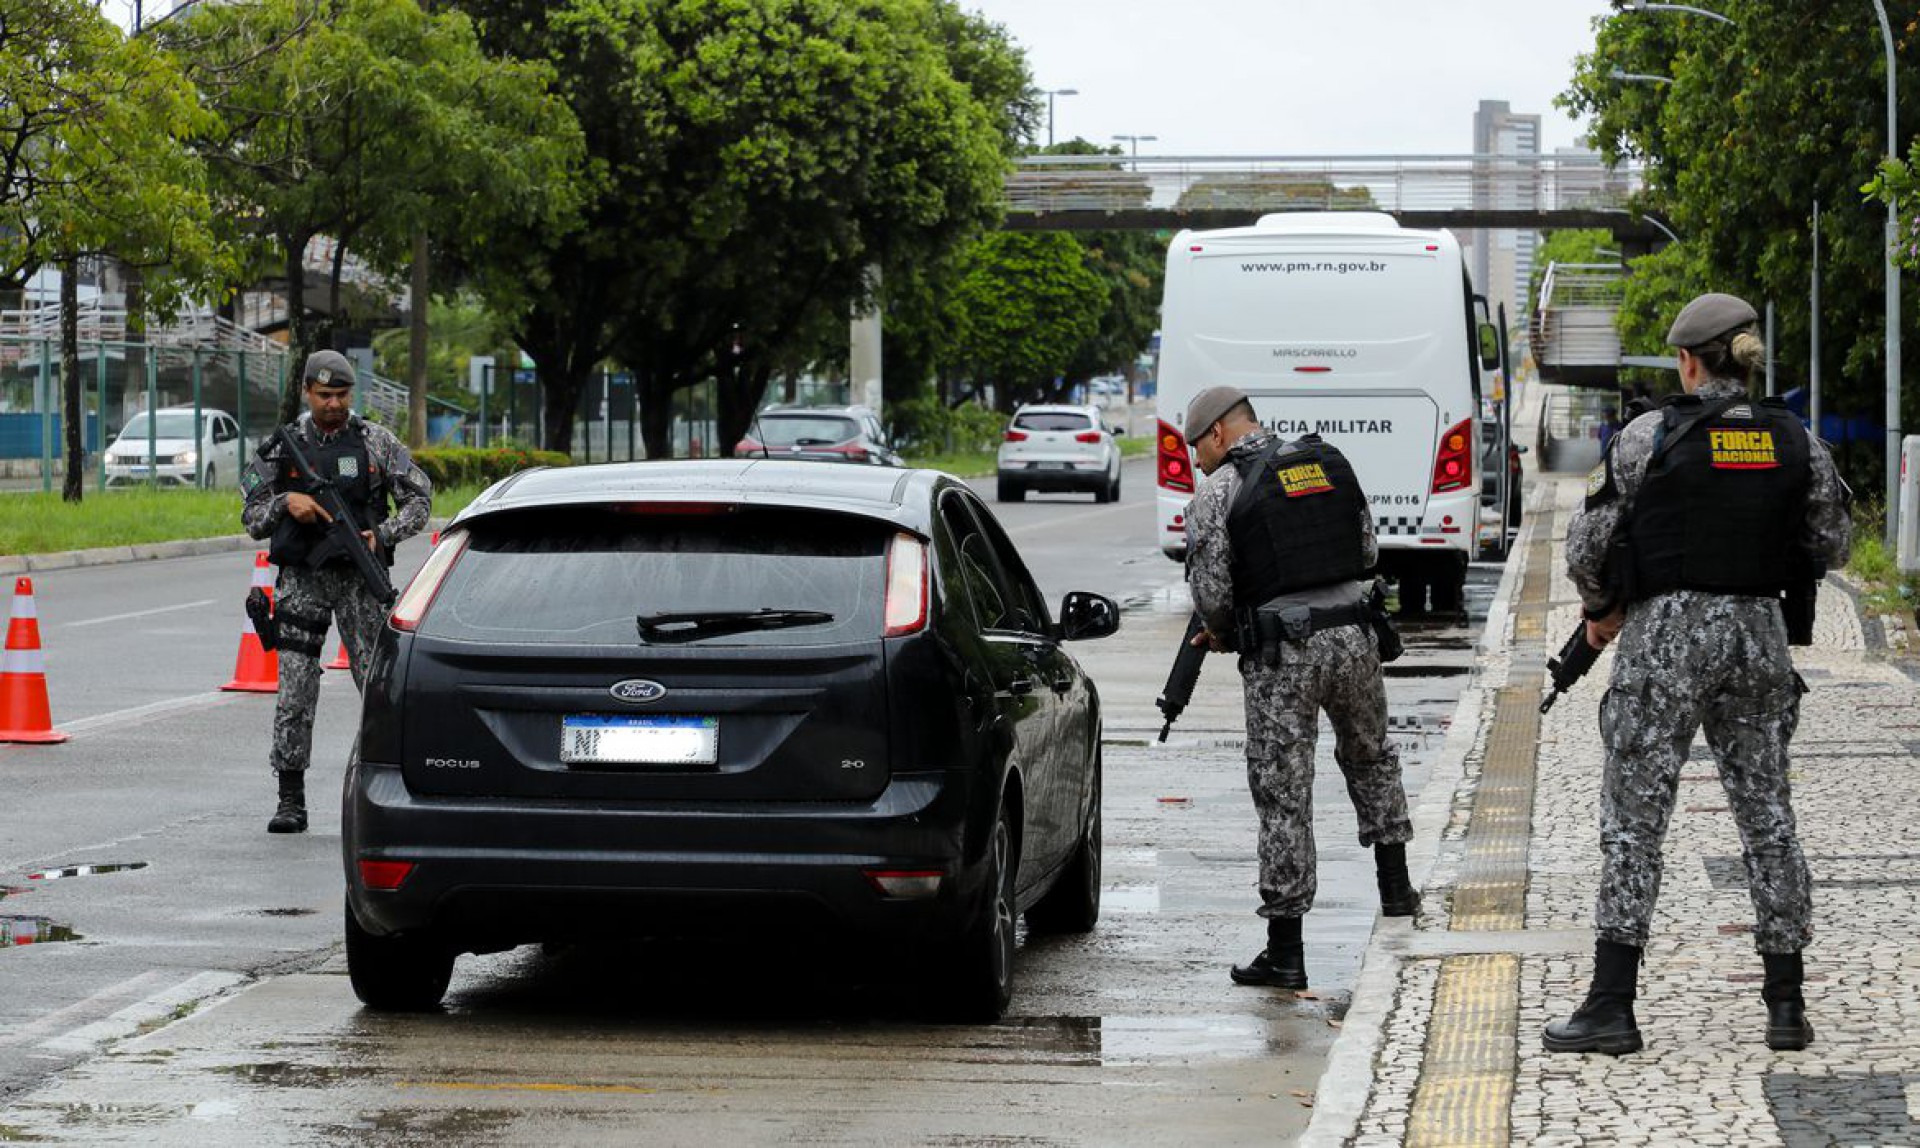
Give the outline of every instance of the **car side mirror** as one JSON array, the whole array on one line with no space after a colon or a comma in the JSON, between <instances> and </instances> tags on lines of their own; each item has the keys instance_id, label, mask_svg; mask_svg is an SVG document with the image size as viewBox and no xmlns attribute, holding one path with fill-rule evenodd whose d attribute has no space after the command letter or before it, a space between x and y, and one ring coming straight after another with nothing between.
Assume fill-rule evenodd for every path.
<instances>
[{"instance_id":1,"label":"car side mirror","mask_svg":"<svg viewBox=\"0 0 1920 1148\"><path fill-rule=\"evenodd\" d=\"M1062 638L1067 641L1096 639L1116 634L1120 625L1120 609L1112 599L1091 592L1075 591L1066 595L1061 605L1059 629Z\"/></svg>"},{"instance_id":2,"label":"car side mirror","mask_svg":"<svg viewBox=\"0 0 1920 1148\"><path fill-rule=\"evenodd\" d=\"M1482 368L1489 370L1497 370L1500 366L1498 329L1492 323L1480 323L1477 328L1479 348L1479 358Z\"/></svg>"},{"instance_id":3,"label":"car side mirror","mask_svg":"<svg viewBox=\"0 0 1920 1148\"><path fill-rule=\"evenodd\" d=\"M1529 449L1527 446L1515 444L1513 448L1517 454L1527 454Z\"/></svg>"}]
</instances>

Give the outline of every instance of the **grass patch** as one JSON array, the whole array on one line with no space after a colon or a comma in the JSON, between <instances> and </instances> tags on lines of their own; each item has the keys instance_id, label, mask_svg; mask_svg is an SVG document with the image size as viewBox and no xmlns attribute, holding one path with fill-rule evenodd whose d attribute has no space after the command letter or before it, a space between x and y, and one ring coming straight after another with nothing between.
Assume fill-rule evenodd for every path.
<instances>
[{"instance_id":1,"label":"grass patch","mask_svg":"<svg viewBox=\"0 0 1920 1148\"><path fill-rule=\"evenodd\" d=\"M139 489L88 492L80 504L63 503L58 493L0 494L0 555L35 554L236 535L244 532L239 521L241 499L237 490ZM435 493L433 511L436 516L450 516L471 501L484 488L472 485Z\"/></svg>"},{"instance_id":2,"label":"grass patch","mask_svg":"<svg viewBox=\"0 0 1920 1148\"><path fill-rule=\"evenodd\" d=\"M1916 603L1920 603L1920 576L1904 574L1899 571L1894 555L1886 547L1883 537L1885 525L1884 517L1879 507L1869 504L1859 509L1855 516L1853 545L1846 571L1862 585L1862 603L1870 613L1915 617Z\"/></svg>"}]
</instances>

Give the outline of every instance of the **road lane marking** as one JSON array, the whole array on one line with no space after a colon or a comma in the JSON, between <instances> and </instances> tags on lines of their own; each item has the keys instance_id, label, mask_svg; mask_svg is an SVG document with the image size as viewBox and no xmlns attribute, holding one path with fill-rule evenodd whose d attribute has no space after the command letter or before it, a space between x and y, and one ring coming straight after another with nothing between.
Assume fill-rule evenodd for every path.
<instances>
[{"instance_id":1,"label":"road lane marking","mask_svg":"<svg viewBox=\"0 0 1920 1148\"><path fill-rule=\"evenodd\" d=\"M0 1031L0 1047L27 1043L59 1029L63 1024L80 1017L90 1015L108 1005L129 998L156 982L163 980L167 973L155 970L139 974L112 985L28 1023Z\"/></svg>"},{"instance_id":2,"label":"road lane marking","mask_svg":"<svg viewBox=\"0 0 1920 1148\"><path fill-rule=\"evenodd\" d=\"M645 1086L551 1082L500 1083L472 1081L416 1081L404 1080L395 1083L398 1088L431 1089L455 1091L620 1094L656 1095L660 1089ZM709 1086L684 1090L705 1093L721 1093L725 1089Z\"/></svg>"},{"instance_id":3,"label":"road lane marking","mask_svg":"<svg viewBox=\"0 0 1920 1148\"><path fill-rule=\"evenodd\" d=\"M84 734L113 726L198 708L204 708L225 702L244 695L215 691L166 700L62 723L62 730L70 734Z\"/></svg>"},{"instance_id":4,"label":"road lane marking","mask_svg":"<svg viewBox=\"0 0 1920 1148\"><path fill-rule=\"evenodd\" d=\"M217 599L208 599L182 604L64 623L63 628L76 628L127 620L182 610L193 609L216 604Z\"/></svg>"},{"instance_id":5,"label":"road lane marking","mask_svg":"<svg viewBox=\"0 0 1920 1148\"><path fill-rule=\"evenodd\" d=\"M220 971L204 971L150 995L99 1020L41 1042L38 1047L46 1052L85 1053L109 1042L137 1035L148 1029L158 1027L170 1020L183 1018L188 1007L248 980L242 974Z\"/></svg>"},{"instance_id":6,"label":"road lane marking","mask_svg":"<svg viewBox=\"0 0 1920 1148\"><path fill-rule=\"evenodd\" d=\"M1058 530L1065 526L1090 518L1123 511L1133 511L1138 512L1152 510L1151 506L1136 503L1132 504L1114 504L1099 509L1082 512L1064 520L1053 518L1005 530L1008 535L1018 535L1040 530Z\"/></svg>"}]
</instances>

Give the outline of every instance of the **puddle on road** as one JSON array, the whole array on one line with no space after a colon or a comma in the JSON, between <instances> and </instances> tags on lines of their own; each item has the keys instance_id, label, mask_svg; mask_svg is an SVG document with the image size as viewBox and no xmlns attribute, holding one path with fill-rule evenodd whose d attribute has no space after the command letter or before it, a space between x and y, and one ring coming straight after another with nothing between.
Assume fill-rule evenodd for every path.
<instances>
[{"instance_id":1,"label":"puddle on road","mask_svg":"<svg viewBox=\"0 0 1920 1148\"><path fill-rule=\"evenodd\" d=\"M34 916L0 915L0 949L39 944L74 941L83 939L82 935L77 933L67 924L56 922L49 918Z\"/></svg>"},{"instance_id":2,"label":"puddle on road","mask_svg":"<svg viewBox=\"0 0 1920 1148\"><path fill-rule=\"evenodd\" d=\"M243 916L283 918L302 917L315 915L316 911L312 908L280 907L239 910L232 915Z\"/></svg>"},{"instance_id":3,"label":"puddle on road","mask_svg":"<svg viewBox=\"0 0 1920 1148\"><path fill-rule=\"evenodd\" d=\"M1454 665L1405 665L1390 664L1382 667L1383 676L1387 678L1426 678L1464 676L1470 672L1471 667Z\"/></svg>"},{"instance_id":4,"label":"puddle on road","mask_svg":"<svg viewBox=\"0 0 1920 1148\"><path fill-rule=\"evenodd\" d=\"M1163 1060L1190 1060L1198 1058L1255 1058L1292 1052L1294 1045L1281 1037L1279 1027L1254 1016L1206 1015L1178 1016L1035 1017L1009 1018L999 1027L1019 1029L1034 1051L1098 1059L1103 1064L1124 1064Z\"/></svg>"},{"instance_id":5,"label":"puddle on road","mask_svg":"<svg viewBox=\"0 0 1920 1148\"><path fill-rule=\"evenodd\" d=\"M249 1083L274 1087L313 1088L328 1088L345 1081L366 1079L378 1076L384 1070L364 1065L308 1064L283 1061L225 1066L218 1070L236 1076Z\"/></svg>"},{"instance_id":6,"label":"puddle on road","mask_svg":"<svg viewBox=\"0 0 1920 1148\"><path fill-rule=\"evenodd\" d=\"M106 863L84 864L52 869L29 874L27 879L31 881L47 881L144 869L148 867L148 863L140 861L121 863Z\"/></svg>"}]
</instances>

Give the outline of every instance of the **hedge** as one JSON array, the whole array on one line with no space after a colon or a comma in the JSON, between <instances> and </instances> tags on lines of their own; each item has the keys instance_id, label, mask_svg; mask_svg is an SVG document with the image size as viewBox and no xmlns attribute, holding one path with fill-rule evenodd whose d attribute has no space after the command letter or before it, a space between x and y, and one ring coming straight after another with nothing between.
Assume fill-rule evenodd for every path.
<instances>
[{"instance_id":1,"label":"hedge","mask_svg":"<svg viewBox=\"0 0 1920 1148\"><path fill-rule=\"evenodd\" d=\"M466 448L426 448L413 452L413 458L437 488L487 485L525 469L538 466L567 466L571 461L568 455L558 452L507 447L482 449Z\"/></svg>"}]
</instances>

